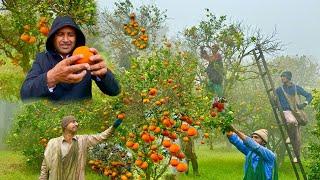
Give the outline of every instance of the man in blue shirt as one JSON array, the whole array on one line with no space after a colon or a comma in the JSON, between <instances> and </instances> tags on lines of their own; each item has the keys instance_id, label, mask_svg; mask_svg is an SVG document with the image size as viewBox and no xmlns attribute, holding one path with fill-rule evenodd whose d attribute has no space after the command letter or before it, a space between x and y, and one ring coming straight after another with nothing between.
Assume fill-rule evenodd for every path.
<instances>
[{"instance_id":1,"label":"man in blue shirt","mask_svg":"<svg viewBox=\"0 0 320 180\"><path fill-rule=\"evenodd\" d=\"M265 129L260 129L252 133L251 137L249 137L242 132L238 130L231 126L231 131L227 132L227 136L230 142L241 152L246 156L245 167L245 175L244 180L278 180L276 162L276 157L274 153L270 150L265 147L268 141L268 131ZM273 173L274 170L274 175Z\"/></svg>"},{"instance_id":2,"label":"man in blue shirt","mask_svg":"<svg viewBox=\"0 0 320 180\"><path fill-rule=\"evenodd\" d=\"M276 89L276 93L283 111L288 127L288 134L289 138L287 139L287 143L291 141L292 143L293 148L295 157L294 158L294 162L298 162L300 155L301 138L300 131L300 127L301 125L305 125L306 122L302 123L297 121L297 117L293 111L301 110L306 106L311 103L312 99L312 95L304 90L303 88L295 84L291 81L292 77L292 73L289 71L284 71L281 75L281 79L282 83L284 84ZM305 101L303 103L299 102L300 100L299 96L303 96L305 97Z\"/></svg>"}]
</instances>

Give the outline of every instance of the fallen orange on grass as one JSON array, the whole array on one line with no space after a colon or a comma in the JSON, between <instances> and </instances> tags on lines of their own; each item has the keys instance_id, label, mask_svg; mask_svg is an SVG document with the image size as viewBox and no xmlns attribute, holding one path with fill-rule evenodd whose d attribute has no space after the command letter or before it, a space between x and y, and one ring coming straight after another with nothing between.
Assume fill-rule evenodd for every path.
<instances>
[{"instance_id":1,"label":"fallen orange on grass","mask_svg":"<svg viewBox=\"0 0 320 180\"><path fill-rule=\"evenodd\" d=\"M75 62L75 64L80 64L85 63L92 64L92 63L89 59L90 57L94 55L90 50L89 47L85 46L79 46L81 47L77 47L73 52L73 55L78 55L82 54L83 56L84 57L80 59Z\"/></svg>"}]
</instances>

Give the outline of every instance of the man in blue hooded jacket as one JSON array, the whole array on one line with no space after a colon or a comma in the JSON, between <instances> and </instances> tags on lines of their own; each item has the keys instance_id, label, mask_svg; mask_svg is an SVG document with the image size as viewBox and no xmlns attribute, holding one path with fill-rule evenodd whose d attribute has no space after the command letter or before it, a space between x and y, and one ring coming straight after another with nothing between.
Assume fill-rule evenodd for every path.
<instances>
[{"instance_id":1,"label":"man in blue hooded jacket","mask_svg":"<svg viewBox=\"0 0 320 180\"><path fill-rule=\"evenodd\" d=\"M46 43L46 51L38 53L30 71L29 71L23 84L20 92L22 100L45 98L54 101L63 101L87 99L92 99L92 79L103 93L114 97L120 93L120 87L111 70L107 68L104 60L94 48L90 48L94 55L90 57L91 63L75 64L76 61L83 57L79 55L72 56L72 53L76 47L85 46L85 36L79 27L70 16L58 16L53 22Z\"/></svg>"}]
</instances>

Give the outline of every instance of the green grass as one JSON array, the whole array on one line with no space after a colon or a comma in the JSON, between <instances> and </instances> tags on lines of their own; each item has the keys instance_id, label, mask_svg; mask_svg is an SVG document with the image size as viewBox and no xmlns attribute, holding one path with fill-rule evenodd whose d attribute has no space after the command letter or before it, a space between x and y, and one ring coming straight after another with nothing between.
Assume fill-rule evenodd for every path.
<instances>
[{"instance_id":1,"label":"green grass","mask_svg":"<svg viewBox=\"0 0 320 180\"><path fill-rule=\"evenodd\" d=\"M207 146L203 145L199 145L196 150L198 155L200 176L198 177L193 176L192 167L190 167L190 172L188 176L183 174L178 175L179 180L221 180L219 179L228 180L239 180L243 178L243 174L244 156L235 149L215 148L214 150L210 150ZM33 180L38 178L39 172L32 171L25 165L25 161L24 157L20 154L16 152L10 151L6 151L2 150L0 153L0 180L15 180L19 179L28 180ZM287 160L279 170L279 180L289 180L296 179L293 172L291 165ZM100 177L88 169L86 172L86 180L98 180L103 178Z\"/></svg>"},{"instance_id":2,"label":"green grass","mask_svg":"<svg viewBox=\"0 0 320 180\"><path fill-rule=\"evenodd\" d=\"M190 167L190 172L188 176L183 174L179 176L178 180L189 180L193 179L210 180L221 180L219 179L228 180L232 180L243 179L244 172L243 168L245 159L244 155L238 151L234 148L230 149L222 148L215 148L214 150L210 150L207 146L200 145L196 150L198 156L199 168L200 176L193 176L192 167ZM290 163L290 162L286 161L283 166L279 170L279 180L289 180L296 179Z\"/></svg>"}]
</instances>

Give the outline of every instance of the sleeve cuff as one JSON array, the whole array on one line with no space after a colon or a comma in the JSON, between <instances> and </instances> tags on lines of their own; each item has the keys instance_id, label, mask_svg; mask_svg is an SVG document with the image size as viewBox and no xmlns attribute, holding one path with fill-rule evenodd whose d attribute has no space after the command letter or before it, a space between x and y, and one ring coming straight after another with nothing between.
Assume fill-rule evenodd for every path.
<instances>
[{"instance_id":1,"label":"sleeve cuff","mask_svg":"<svg viewBox=\"0 0 320 180\"><path fill-rule=\"evenodd\" d=\"M54 90L56 86L50 88L48 87L49 92L52 93L53 93Z\"/></svg>"}]
</instances>

